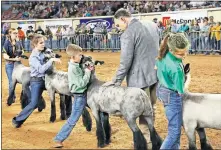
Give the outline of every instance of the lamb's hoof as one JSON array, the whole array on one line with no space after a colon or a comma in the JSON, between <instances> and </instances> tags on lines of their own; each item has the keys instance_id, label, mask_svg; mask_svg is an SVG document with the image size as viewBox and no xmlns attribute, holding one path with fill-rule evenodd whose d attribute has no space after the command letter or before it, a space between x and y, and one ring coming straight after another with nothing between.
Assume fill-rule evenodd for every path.
<instances>
[{"instance_id":1,"label":"lamb's hoof","mask_svg":"<svg viewBox=\"0 0 221 150\"><path fill-rule=\"evenodd\" d=\"M196 150L198 149L194 146L189 146L189 150Z\"/></svg>"},{"instance_id":2,"label":"lamb's hoof","mask_svg":"<svg viewBox=\"0 0 221 150\"><path fill-rule=\"evenodd\" d=\"M7 106L11 106L11 104L7 103Z\"/></svg>"},{"instance_id":3,"label":"lamb's hoof","mask_svg":"<svg viewBox=\"0 0 221 150\"><path fill-rule=\"evenodd\" d=\"M110 138L109 140L107 140L105 141L106 145L109 145L111 142Z\"/></svg>"},{"instance_id":4,"label":"lamb's hoof","mask_svg":"<svg viewBox=\"0 0 221 150\"><path fill-rule=\"evenodd\" d=\"M86 129L89 133L91 131L92 127L90 126L86 126Z\"/></svg>"},{"instance_id":5,"label":"lamb's hoof","mask_svg":"<svg viewBox=\"0 0 221 150\"><path fill-rule=\"evenodd\" d=\"M42 112L43 109L42 108L38 108L38 112Z\"/></svg>"},{"instance_id":6,"label":"lamb's hoof","mask_svg":"<svg viewBox=\"0 0 221 150\"><path fill-rule=\"evenodd\" d=\"M56 118L56 116L51 116L50 118L50 122L53 123L55 122Z\"/></svg>"},{"instance_id":7,"label":"lamb's hoof","mask_svg":"<svg viewBox=\"0 0 221 150\"><path fill-rule=\"evenodd\" d=\"M65 116L61 115L60 118L62 120L66 120L68 118Z\"/></svg>"},{"instance_id":8,"label":"lamb's hoof","mask_svg":"<svg viewBox=\"0 0 221 150\"><path fill-rule=\"evenodd\" d=\"M107 145L104 143L100 144L98 144L99 149L100 148L103 148Z\"/></svg>"},{"instance_id":9,"label":"lamb's hoof","mask_svg":"<svg viewBox=\"0 0 221 150\"><path fill-rule=\"evenodd\" d=\"M66 114L68 120L68 118L69 118L71 114Z\"/></svg>"},{"instance_id":10,"label":"lamb's hoof","mask_svg":"<svg viewBox=\"0 0 221 150\"><path fill-rule=\"evenodd\" d=\"M207 145L202 147L201 146L202 150L213 150L212 146L210 144L206 144Z\"/></svg>"}]
</instances>

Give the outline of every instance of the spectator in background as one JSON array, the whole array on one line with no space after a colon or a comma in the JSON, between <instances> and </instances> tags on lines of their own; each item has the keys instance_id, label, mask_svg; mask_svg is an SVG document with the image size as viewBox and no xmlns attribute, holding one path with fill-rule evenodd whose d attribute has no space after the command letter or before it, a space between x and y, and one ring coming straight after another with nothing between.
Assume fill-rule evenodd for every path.
<instances>
[{"instance_id":1,"label":"spectator in background","mask_svg":"<svg viewBox=\"0 0 221 150\"><path fill-rule=\"evenodd\" d=\"M216 25L212 24L210 24L210 30L209 39L209 43L211 51L213 51L216 47L216 42L215 44L216 39L215 35L216 29Z\"/></svg>"},{"instance_id":2,"label":"spectator in background","mask_svg":"<svg viewBox=\"0 0 221 150\"><path fill-rule=\"evenodd\" d=\"M56 34L57 40L57 48L61 53L61 47L60 43L61 45L62 35L61 26L59 26L57 30L55 36Z\"/></svg>"},{"instance_id":3,"label":"spectator in background","mask_svg":"<svg viewBox=\"0 0 221 150\"><path fill-rule=\"evenodd\" d=\"M101 41L102 39L102 46L104 47L101 47L106 49L107 47L108 36L107 34L108 30L107 32L107 26L104 25L103 27Z\"/></svg>"},{"instance_id":4,"label":"spectator in background","mask_svg":"<svg viewBox=\"0 0 221 150\"><path fill-rule=\"evenodd\" d=\"M216 50L220 50L220 53L219 53L221 56L221 22L217 22L216 27L215 38L216 36Z\"/></svg>"},{"instance_id":5,"label":"spectator in background","mask_svg":"<svg viewBox=\"0 0 221 150\"><path fill-rule=\"evenodd\" d=\"M48 41L51 49L52 49L52 42L53 36L52 32L49 27L50 26L47 26L45 31L45 35L47 39L47 43Z\"/></svg>"},{"instance_id":6,"label":"spectator in background","mask_svg":"<svg viewBox=\"0 0 221 150\"><path fill-rule=\"evenodd\" d=\"M28 30L26 31L27 41L27 51L30 52L31 50L30 44L31 36L35 35L34 34L34 31L32 26L28 26Z\"/></svg>"},{"instance_id":7,"label":"spectator in background","mask_svg":"<svg viewBox=\"0 0 221 150\"><path fill-rule=\"evenodd\" d=\"M183 23L179 28L177 32L188 32L189 30L189 25L188 27L187 22L183 22Z\"/></svg>"},{"instance_id":8,"label":"spectator in background","mask_svg":"<svg viewBox=\"0 0 221 150\"><path fill-rule=\"evenodd\" d=\"M68 31L68 39L71 43L72 44L76 44L75 40L74 42L75 38L75 32L73 28L74 27L70 27Z\"/></svg>"},{"instance_id":9,"label":"spectator in background","mask_svg":"<svg viewBox=\"0 0 221 150\"><path fill-rule=\"evenodd\" d=\"M157 24L159 33L160 41L159 39L159 43L160 45L162 38L163 40L163 33L165 29L165 27L164 27L162 22L160 20Z\"/></svg>"},{"instance_id":10,"label":"spectator in background","mask_svg":"<svg viewBox=\"0 0 221 150\"><path fill-rule=\"evenodd\" d=\"M93 34L94 32L91 26L87 26L87 33L88 37L87 35L88 39L87 37L87 42L90 42L88 44L90 45L86 46L89 48L92 53L93 51L93 46L94 48L93 41Z\"/></svg>"},{"instance_id":11,"label":"spectator in background","mask_svg":"<svg viewBox=\"0 0 221 150\"><path fill-rule=\"evenodd\" d=\"M24 4L23 6L20 2L18 9L19 13L20 12L26 11L25 10Z\"/></svg>"},{"instance_id":12,"label":"spectator in background","mask_svg":"<svg viewBox=\"0 0 221 150\"><path fill-rule=\"evenodd\" d=\"M196 51L199 44L199 35L200 27L197 21L198 20L193 20L193 26L191 25L190 31L189 36L190 34L191 44L191 48L190 53L193 53L193 51Z\"/></svg>"},{"instance_id":13,"label":"spectator in background","mask_svg":"<svg viewBox=\"0 0 221 150\"><path fill-rule=\"evenodd\" d=\"M208 25L212 26L210 25L214 26L217 24L214 22L214 18L215 17L211 16L210 15Z\"/></svg>"},{"instance_id":14,"label":"spectator in background","mask_svg":"<svg viewBox=\"0 0 221 150\"><path fill-rule=\"evenodd\" d=\"M100 26L95 26L94 31L95 46L95 48L99 50L101 46L101 44L100 43L102 38L101 35L103 31L102 27Z\"/></svg>"},{"instance_id":15,"label":"spectator in background","mask_svg":"<svg viewBox=\"0 0 221 150\"><path fill-rule=\"evenodd\" d=\"M12 14L16 14L20 12L15 8L17 7L13 7L12 12Z\"/></svg>"},{"instance_id":16,"label":"spectator in background","mask_svg":"<svg viewBox=\"0 0 221 150\"><path fill-rule=\"evenodd\" d=\"M201 47L203 51L204 49L204 51L206 50L208 51L204 54L207 55L210 53L208 52L209 46L209 35L210 27L208 23L208 17L204 17L203 21L203 25L201 29L201 35L200 38L202 43Z\"/></svg>"},{"instance_id":17,"label":"spectator in background","mask_svg":"<svg viewBox=\"0 0 221 150\"><path fill-rule=\"evenodd\" d=\"M18 32L18 37L20 42L21 41L23 48L24 50L25 46L25 34L21 27L19 27L17 28Z\"/></svg>"},{"instance_id":18,"label":"spectator in background","mask_svg":"<svg viewBox=\"0 0 221 150\"><path fill-rule=\"evenodd\" d=\"M157 18L154 18L153 21L155 23L157 23Z\"/></svg>"},{"instance_id":19,"label":"spectator in background","mask_svg":"<svg viewBox=\"0 0 221 150\"><path fill-rule=\"evenodd\" d=\"M69 40L68 42L68 35L69 35L68 31L65 26L63 26L62 37L64 48L65 51L68 44Z\"/></svg>"},{"instance_id":20,"label":"spectator in background","mask_svg":"<svg viewBox=\"0 0 221 150\"><path fill-rule=\"evenodd\" d=\"M3 25L3 29L1 31L1 49L3 52L3 46L5 42L8 38L10 26L9 27L6 23L6 25Z\"/></svg>"},{"instance_id":21,"label":"spectator in background","mask_svg":"<svg viewBox=\"0 0 221 150\"><path fill-rule=\"evenodd\" d=\"M111 37L111 44L112 52L115 52L115 49L119 46L118 43L118 39L119 35L118 34L119 30L116 26L115 28L115 24L112 24L112 28L111 28L109 33Z\"/></svg>"},{"instance_id":22,"label":"spectator in background","mask_svg":"<svg viewBox=\"0 0 221 150\"><path fill-rule=\"evenodd\" d=\"M91 17L92 16L91 13L86 10L84 15L82 16L85 17Z\"/></svg>"},{"instance_id":23,"label":"spectator in background","mask_svg":"<svg viewBox=\"0 0 221 150\"><path fill-rule=\"evenodd\" d=\"M85 23L84 22L81 26L80 33L81 34L80 37L80 44L83 49L84 47L84 51L87 46L86 40L87 28Z\"/></svg>"},{"instance_id":24,"label":"spectator in background","mask_svg":"<svg viewBox=\"0 0 221 150\"><path fill-rule=\"evenodd\" d=\"M43 35L45 35L44 31L42 30L41 26L38 26L38 28L35 32L35 33Z\"/></svg>"},{"instance_id":25,"label":"spectator in background","mask_svg":"<svg viewBox=\"0 0 221 150\"><path fill-rule=\"evenodd\" d=\"M171 23L171 32L176 33L177 33L178 29L178 25L176 24L175 20L172 20Z\"/></svg>"}]
</instances>

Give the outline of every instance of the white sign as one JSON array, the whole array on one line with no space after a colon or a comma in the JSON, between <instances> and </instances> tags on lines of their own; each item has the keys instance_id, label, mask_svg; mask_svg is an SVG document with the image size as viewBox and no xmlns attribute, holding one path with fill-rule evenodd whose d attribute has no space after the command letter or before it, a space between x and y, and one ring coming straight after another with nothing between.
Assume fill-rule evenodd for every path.
<instances>
[{"instance_id":1,"label":"white sign","mask_svg":"<svg viewBox=\"0 0 221 150\"><path fill-rule=\"evenodd\" d=\"M176 24L180 25L181 24L187 22L185 23L190 24L192 20L197 20L200 25L202 25L203 21L203 18L206 17L207 17L207 13L206 9L205 11L200 10L202 11L193 11L179 12L167 13L163 13L161 14L163 23L164 25L166 21L170 19L173 20L175 20Z\"/></svg>"},{"instance_id":2,"label":"white sign","mask_svg":"<svg viewBox=\"0 0 221 150\"><path fill-rule=\"evenodd\" d=\"M61 27L65 26L67 30L69 27L72 27L72 20L61 20L59 21L44 21L44 23L45 27L43 28L49 27L54 35L55 32L56 34L56 32L58 28L58 27L62 26Z\"/></svg>"}]
</instances>

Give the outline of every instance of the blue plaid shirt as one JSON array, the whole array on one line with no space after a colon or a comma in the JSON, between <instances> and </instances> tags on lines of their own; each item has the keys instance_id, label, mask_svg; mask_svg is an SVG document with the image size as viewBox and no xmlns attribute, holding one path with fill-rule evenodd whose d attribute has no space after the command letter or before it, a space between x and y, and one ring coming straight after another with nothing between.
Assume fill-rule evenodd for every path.
<instances>
[{"instance_id":1,"label":"blue plaid shirt","mask_svg":"<svg viewBox=\"0 0 221 150\"><path fill-rule=\"evenodd\" d=\"M45 75L45 71L46 71L52 66L52 62L50 59L48 62L44 64L43 60L44 58L44 54L37 50L35 48L32 52L31 56L30 54L29 63L31 71L30 75L32 76L30 77L44 77Z\"/></svg>"}]
</instances>

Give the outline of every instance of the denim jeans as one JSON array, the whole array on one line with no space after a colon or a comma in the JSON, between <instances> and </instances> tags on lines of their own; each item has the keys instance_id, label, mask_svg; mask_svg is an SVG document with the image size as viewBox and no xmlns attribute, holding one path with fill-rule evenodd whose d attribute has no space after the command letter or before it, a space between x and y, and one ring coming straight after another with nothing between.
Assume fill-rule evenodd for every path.
<instances>
[{"instance_id":1,"label":"denim jeans","mask_svg":"<svg viewBox=\"0 0 221 150\"><path fill-rule=\"evenodd\" d=\"M52 37L49 37L47 41L48 42L48 46L51 50L52 48Z\"/></svg>"},{"instance_id":2,"label":"denim jeans","mask_svg":"<svg viewBox=\"0 0 221 150\"><path fill-rule=\"evenodd\" d=\"M66 49L69 43L69 41L67 37L63 38L63 41L64 49Z\"/></svg>"},{"instance_id":3,"label":"denim jeans","mask_svg":"<svg viewBox=\"0 0 221 150\"><path fill-rule=\"evenodd\" d=\"M214 37L210 39L210 49L215 50L217 47L216 41L215 37Z\"/></svg>"},{"instance_id":4,"label":"denim jeans","mask_svg":"<svg viewBox=\"0 0 221 150\"><path fill-rule=\"evenodd\" d=\"M180 144L180 140L182 123L182 96L181 96L176 92L169 89L159 84L157 88L157 96L159 100L163 103L165 110L166 115L168 122L168 134L162 145L160 149L179 149Z\"/></svg>"},{"instance_id":5,"label":"denim jeans","mask_svg":"<svg viewBox=\"0 0 221 150\"><path fill-rule=\"evenodd\" d=\"M201 38L201 47L202 49L200 50L208 50L209 48L209 37L207 36L201 36L200 40Z\"/></svg>"},{"instance_id":6,"label":"denim jeans","mask_svg":"<svg viewBox=\"0 0 221 150\"><path fill-rule=\"evenodd\" d=\"M63 39L57 39L57 49L60 50L61 50L61 40Z\"/></svg>"},{"instance_id":7,"label":"denim jeans","mask_svg":"<svg viewBox=\"0 0 221 150\"><path fill-rule=\"evenodd\" d=\"M20 39L21 43L23 48L25 49L25 39Z\"/></svg>"},{"instance_id":8,"label":"denim jeans","mask_svg":"<svg viewBox=\"0 0 221 150\"><path fill-rule=\"evenodd\" d=\"M30 41L31 40L27 39L27 51L30 52L31 50Z\"/></svg>"},{"instance_id":9,"label":"denim jeans","mask_svg":"<svg viewBox=\"0 0 221 150\"><path fill-rule=\"evenodd\" d=\"M54 140L57 141L63 142L70 134L80 117L82 113L85 106L86 106L87 98L86 94L74 94L74 103L72 105L72 111L70 116L59 132L56 136Z\"/></svg>"},{"instance_id":10,"label":"denim jeans","mask_svg":"<svg viewBox=\"0 0 221 150\"><path fill-rule=\"evenodd\" d=\"M14 67L14 63L10 63L6 62L5 69L6 69L6 73L8 78L9 84L9 93L11 93L13 89L12 84L12 75ZM14 98L15 100L15 95L13 91Z\"/></svg>"},{"instance_id":11,"label":"denim jeans","mask_svg":"<svg viewBox=\"0 0 221 150\"><path fill-rule=\"evenodd\" d=\"M32 79L30 83L31 89L31 101L16 117L15 121L20 122L22 122L23 123L31 114L37 107L38 101L39 100L41 95L42 95L43 91L45 88L45 83L43 79L38 81L32 81Z\"/></svg>"},{"instance_id":12,"label":"denim jeans","mask_svg":"<svg viewBox=\"0 0 221 150\"><path fill-rule=\"evenodd\" d=\"M117 45L117 39L116 38L112 38L111 40L111 44L112 52L116 51Z\"/></svg>"}]
</instances>

